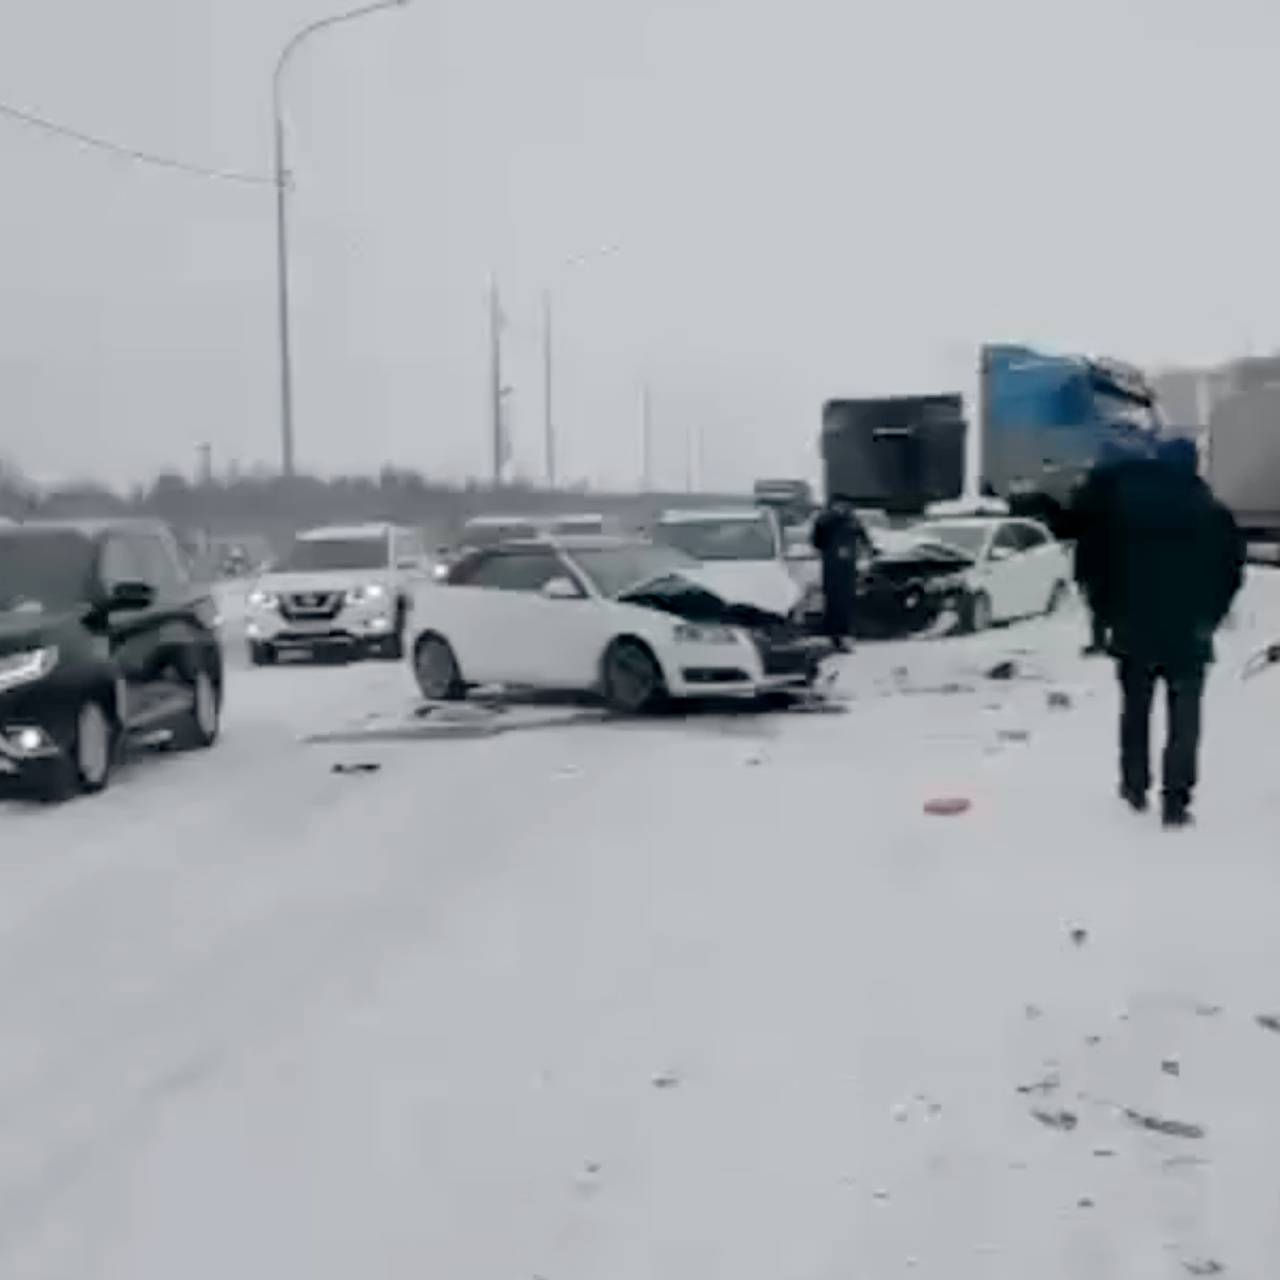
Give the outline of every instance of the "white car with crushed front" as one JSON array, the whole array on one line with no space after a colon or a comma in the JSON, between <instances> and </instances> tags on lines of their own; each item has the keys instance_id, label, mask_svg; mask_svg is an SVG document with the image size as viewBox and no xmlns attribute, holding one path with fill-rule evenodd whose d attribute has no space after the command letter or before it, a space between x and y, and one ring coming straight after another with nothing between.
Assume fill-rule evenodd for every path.
<instances>
[{"instance_id":1,"label":"white car with crushed front","mask_svg":"<svg viewBox=\"0 0 1280 1280\"><path fill-rule=\"evenodd\" d=\"M785 616L790 614L804 597L805 573L789 556L787 544L776 513L770 508L745 506L738 508L708 509L685 508L662 511L653 529L655 540L684 552L699 562L698 579L727 599L750 604Z\"/></svg>"},{"instance_id":2,"label":"white car with crushed front","mask_svg":"<svg viewBox=\"0 0 1280 1280\"><path fill-rule=\"evenodd\" d=\"M604 538L568 538L512 542L471 554L453 566L447 581L420 591L412 653L414 675L424 696L431 701L463 698L469 688L496 685L572 691L599 691L614 710L637 714L669 699L702 696L752 696L811 684L829 647L806 636L784 618L743 603L731 603L697 581L699 563L674 548L636 540Z\"/></svg>"}]
</instances>

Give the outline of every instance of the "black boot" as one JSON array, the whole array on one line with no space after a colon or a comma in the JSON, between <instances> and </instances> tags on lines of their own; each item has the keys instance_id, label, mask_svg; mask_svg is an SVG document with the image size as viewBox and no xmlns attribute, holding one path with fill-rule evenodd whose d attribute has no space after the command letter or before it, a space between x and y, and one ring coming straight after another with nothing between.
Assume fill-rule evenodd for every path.
<instances>
[{"instance_id":1,"label":"black boot","mask_svg":"<svg viewBox=\"0 0 1280 1280\"><path fill-rule=\"evenodd\" d=\"M1149 801L1146 793L1122 784L1119 791L1120 798L1136 813L1145 813L1149 807Z\"/></svg>"},{"instance_id":2,"label":"black boot","mask_svg":"<svg viewBox=\"0 0 1280 1280\"><path fill-rule=\"evenodd\" d=\"M1189 798L1183 796L1166 794L1163 798L1162 811L1162 824L1167 829L1181 829L1193 825L1194 819L1190 811L1190 803Z\"/></svg>"}]
</instances>

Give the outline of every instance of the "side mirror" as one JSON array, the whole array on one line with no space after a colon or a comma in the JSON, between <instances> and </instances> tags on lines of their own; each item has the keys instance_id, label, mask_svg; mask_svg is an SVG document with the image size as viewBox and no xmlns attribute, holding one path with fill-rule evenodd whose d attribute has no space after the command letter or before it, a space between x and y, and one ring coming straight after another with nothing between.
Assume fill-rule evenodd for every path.
<instances>
[{"instance_id":1,"label":"side mirror","mask_svg":"<svg viewBox=\"0 0 1280 1280\"><path fill-rule=\"evenodd\" d=\"M546 598L559 600L578 599L582 598L582 593L578 586L569 578L561 576L550 579L541 589L541 594Z\"/></svg>"},{"instance_id":2,"label":"side mirror","mask_svg":"<svg viewBox=\"0 0 1280 1280\"><path fill-rule=\"evenodd\" d=\"M145 610L151 607L155 600L155 591L150 585L137 581L126 581L115 584L106 599L106 611L110 613L119 612L133 612Z\"/></svg>"}]
</instances>

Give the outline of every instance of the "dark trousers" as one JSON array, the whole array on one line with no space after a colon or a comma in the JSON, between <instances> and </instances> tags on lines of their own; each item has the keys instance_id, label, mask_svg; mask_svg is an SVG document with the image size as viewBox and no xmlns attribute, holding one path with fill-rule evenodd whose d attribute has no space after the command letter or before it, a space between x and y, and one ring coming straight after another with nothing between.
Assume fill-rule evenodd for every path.
<instances>
[{"instance_id":1,"label":"dark trousers","mask_svg":"<svg viewBox=\"0 0 1280 1280\"><path fill-rule=\"evenodd\" d=\"M1093 651L1105 652L1108 646L1108 628L1097 612L1090 610L1090 621L1091 627L1089 647Z\"/></svg>"},{"instance_id":2,"label":"dark trousers","mask_svg":"<svg viewBox=\"0 0 1280 1280\"><path fill-rule=\"evenodd\" d=\"M1184 804L1189 803L1198 778L1198 754L1201 731L1201 708L1204 683L1204 668L1194 667L1186 671L1169 672L1160 666L1133 659L1122 659L1118 665L1122 696L1121 731L1121 777L1125 789L1135 795L1146 795L1151 785L1150 754L1150 722L1156 684L1163 679L1166 688L1168 728L1163 760L1162 785L1165 797Z\"/></svg>"}]
</instances>

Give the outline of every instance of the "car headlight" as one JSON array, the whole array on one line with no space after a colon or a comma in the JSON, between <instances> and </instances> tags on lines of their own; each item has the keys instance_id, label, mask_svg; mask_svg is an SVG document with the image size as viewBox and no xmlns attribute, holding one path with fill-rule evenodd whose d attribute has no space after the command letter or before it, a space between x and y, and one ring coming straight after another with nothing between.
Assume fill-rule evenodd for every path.
<instances>
[{"instance_id":1,"label":"car headlight","mask_svg":"<svg viewBox=\"0 0 1280 1280\"><path fill-rule=\"evenodd\" d=\"M677 641L685 643L720 644L739 644L739 633L731 627L715 624L704 624L682 623L676 626L674 634Z\"/></svg>"},{"instance_id":2,"label":"car headlight","mask_svg":"<svg viewBox=\"0 0 1280 1280\"><path fill-rule=\"evenodd\" d=\"M278 596L270 591L258 589L248 593L247 602L250 608L259 610L273 608L278 602Z\"/></svg>"},{"instance_id":3,"label":"car headlight","mask_svg":"<svg viewBox=\"0 0 1280 1280\"><path fill-rule=\"evenodd\" d=\"M386 598L387 592L383 585L374 583L350 588L346 594L346 602L352 604L375 603Z\"/></svg>"},{"instance_id":4,"label":"car headlight","mask_svg":"<svg viewBox=\"0 0 1280 1280\"><path fill-rule=\"evenodd\" d=\"M40 680L54 670L59 660L59 650L55 645L26 651L0 657L0 691Z\"/></svg>"},{"instance_id":5,"label":"car headlight","mask_svg":"<svg viewBox=\"0 0 1280 1280\"><path fill-rule=\"evenodd\" d=\"M437 563L432 570L432 575L435 580L439 582L445 581L449 575L449 565L442 563Z\"/></svg>"}]
</instances>

